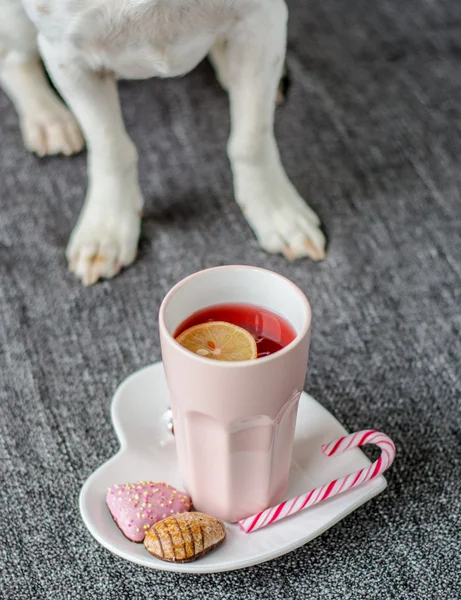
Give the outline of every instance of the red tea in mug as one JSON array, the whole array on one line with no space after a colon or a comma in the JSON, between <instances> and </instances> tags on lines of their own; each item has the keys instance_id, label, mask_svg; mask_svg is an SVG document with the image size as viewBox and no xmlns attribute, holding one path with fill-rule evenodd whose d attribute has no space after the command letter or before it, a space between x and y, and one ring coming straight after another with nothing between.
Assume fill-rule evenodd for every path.
<instances>
[{"instance_id":1,"label":"red tea in mug","mask_svg":"<svg viewBox=\"0 0 461 600\"><path fill-rule=\"evenodd\" d=\"M258 358L270 355L280 350L292 342L296 338L296 333L290 324L279 315L265 308L249 304L231 303L233 304L222 304L210 306L200 310L188 317L177 329L174 335L176 337L188 328L207 322L222 321L244 328L252 334L256 341L258 354Z\"/></svg>"}]
</instances>

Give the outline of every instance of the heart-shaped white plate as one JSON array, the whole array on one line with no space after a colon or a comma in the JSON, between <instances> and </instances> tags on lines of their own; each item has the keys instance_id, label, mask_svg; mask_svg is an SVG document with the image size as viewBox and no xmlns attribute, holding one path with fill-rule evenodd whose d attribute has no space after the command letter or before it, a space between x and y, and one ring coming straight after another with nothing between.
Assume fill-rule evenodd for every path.
<instances>
[{"instance_id":1,"label":"heart-shaped white plate","mask_svg":"<svg viewBox=\"0 0 461 600\"><path fill-rule=\"evenodd\" d=\"M280 556L299 547L322 533L364 503L385 489L386 482L383 476L269 526L249 534L244 533L235 525L227 525L227 535L224 545L193 563L171 563L160 561L149 554L142 544L133 543L126 539L113 521L105 502L107 488L115 483L134 482L138 480L158 480L165 481L181 489L182 485L177 468L174 439L167 429L164 416L169 406L168 395L162 363L156 363L132 374L118 388L113 398L111 411L113 424L121 445L119 452L91 474L80 492L80 510L86 526L99 543L118 556L146 567L168 571L196 573L211 573L239 569L261 563ZM300 401L296 428L294 448L287 499L332 480L367 466L371 463L358 448L341 455L329 458L321 454L321 445L347 433L334 417L309 395L303 393Z\"/></svg>"}]
</instances>

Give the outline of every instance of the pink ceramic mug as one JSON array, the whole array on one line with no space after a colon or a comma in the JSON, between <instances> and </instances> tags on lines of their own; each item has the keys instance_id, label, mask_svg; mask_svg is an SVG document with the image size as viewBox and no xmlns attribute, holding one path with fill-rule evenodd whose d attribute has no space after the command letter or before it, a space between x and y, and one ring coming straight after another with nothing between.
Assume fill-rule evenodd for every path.
<instances>
[{"instance_id":1,"label":"pink ceramic mug","mask_svg":"<svg viewBox=\"0 0 461 600\"><path fill-rule=\"evenodd\" d=\"M299 397L304 385L307 366L311 320L310 305L301 290L284 277L270 271L246 266L227 266L205 270L192 275L177 284L167 295L161 305L159 319L162 354L170 396L179 468L184 487L191 496L196 509L230 522L235 522L275 504L284 496L287 487ZM264 307L284 317L294 328L297 336L290 344L272 355L255 360L236 362L213 361L190 352L175 341L173 335L181 323L193 313L208 306L226 303L245 303Z\"/></svg>"}]
</instances>

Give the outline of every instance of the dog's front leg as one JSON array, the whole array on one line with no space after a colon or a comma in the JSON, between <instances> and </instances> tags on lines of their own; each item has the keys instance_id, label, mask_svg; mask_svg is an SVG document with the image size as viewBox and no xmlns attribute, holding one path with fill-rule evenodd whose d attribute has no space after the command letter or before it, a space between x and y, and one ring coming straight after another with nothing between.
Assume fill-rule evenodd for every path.
<instances>
[{"instance_id":1,"label":"dog's front leg","mask_svg":"<svg viewBox=\"0 0 461 600\"><path fill-rule=\"evenodd\" d=\"M143 201L138 181L137 164L137 152L125 129L120 108L115 78L113 74L95 72L71 55L67 56L63 49L48 42L44 37L39 36L39 44L45 62L55 84L78 120L86 140L88 151L88 190L82 211L70 239L66 252L70 268L87 286L102 278L109 278L117 274L122 267L130 264L135 260L140 229L140 218Z\"/></svg>"},{"instance_id":2,"label":"dog's front leg","mask_svg":"<svg viewBox=\"0 0 461 600\"><path fill-rule=\"evenodd\" d=\"M308 256L315 260L324 258L325 238L319 227L319 219L300 196L289 180L281 163L273 132L274 112L277 89L281 76L285 57L287 10L283 0L264 0L246 17L240 20L228 34L225 46L226 58L226 76L231 105L231 133L228 150L233 172L236 198L263 248L272 253L282 253L289 259Z\"/></svg>"}]
</instances>

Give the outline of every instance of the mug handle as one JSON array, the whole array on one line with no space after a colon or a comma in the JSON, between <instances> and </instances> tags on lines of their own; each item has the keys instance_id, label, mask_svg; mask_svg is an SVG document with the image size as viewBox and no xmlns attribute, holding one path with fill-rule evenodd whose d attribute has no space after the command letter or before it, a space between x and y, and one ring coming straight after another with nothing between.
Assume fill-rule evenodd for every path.
<instances>
[{"instance_id":1,"label":"mug handle","mask_svg":"<svg viewBox=\"0 0 461 600\"><path fill-rule=\"evenodd\" d=\"M366 444L376 444L381 450L381 454L377 460L368 467L342 477L290 499L268 509L239 521L240 529L246 533L252 532L325 500L362 484L380 475L390 467L394 460L396 453L394 444L388 436L375 430L363 430L340 438L327 444L321 446L322 452L329 457L340 454L350 449L362 446Z\"/></svg>"}]
</instances>

